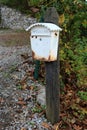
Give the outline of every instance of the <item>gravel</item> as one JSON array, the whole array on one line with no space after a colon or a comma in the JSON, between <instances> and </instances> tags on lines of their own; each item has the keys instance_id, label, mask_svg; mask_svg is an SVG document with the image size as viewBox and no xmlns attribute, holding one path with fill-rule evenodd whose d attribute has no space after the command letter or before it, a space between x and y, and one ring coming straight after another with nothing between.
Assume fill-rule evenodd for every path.
<instances>
[{"instance_id":1,"label":"gravel","mask_svg":"<svg viewBox=\"0 0 87 130\"><path fill-rule=\"evenodd\" d=\"M31 50L29 46L27 45L25 46L14 46L10 47L0 46L0 130L43 130L42 125L41 127L42 122L47 122L47 121L44 114L41 114L34 110L38 105L36 101L36 96L37 98L38 93L37 89L43 87L42 83L38 82L39 81L34 81L33 76L32 78L31 72L33 72L34 66L34 64L30 63L31 64L25 63L26 64L21 64L24 60L21 56L21 54L24 54L25 56L26 52L29 56L30 57L29 60L30 61L32 62L31 54ZM29 77L28 75L27 78L22 85L22 79L26 77L26 73L29 73ZM48 130L46 129L44 128L44 130Z\"/></svg>"}]
</instances>

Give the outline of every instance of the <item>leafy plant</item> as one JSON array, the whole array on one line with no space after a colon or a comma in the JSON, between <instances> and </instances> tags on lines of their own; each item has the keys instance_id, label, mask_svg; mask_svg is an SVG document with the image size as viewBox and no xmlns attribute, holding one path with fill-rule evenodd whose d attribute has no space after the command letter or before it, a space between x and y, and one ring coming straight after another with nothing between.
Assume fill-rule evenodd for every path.
<instances>
[{"instance_id":1,"label":"leafy plant","mask_svg":"<svg viewBox=\"0 0 87 130\"><path fill-rule=\"evenodd\" d=\"M66 0L66 2L62 1L58 1L58 4L57 9L59 13L60 11L60 17L59 22L63 29L61 36L60 45L60 51L61 69L61 74L63 77L63 81L66 82L66 77L71 77L71 81L74 80L73 83L79 85L85 85L86 87L87 83L86 81L87 79L87 72L86 74L87 68L87 60L86 62L87 56L87 41L86 36L87 18L85 17L86 13L86 6L87 6L85 2L83 1L74 0L76 1L69 0L71 1ZM72 72L75 75L73 79L73 77ZM62 9L59 8L63 7L62 8Z\"/></svg>"},{"instance_id":2,"label":"leafy plant","mask_svg":"<svg viewBox=\"0 0 87 130\"><path fill-rule=\"evenodd\" d=\"M28 0L28 4L31 6L40 6L36 3L42 3L44 1L42 0Z\"/></svg>"},{"instance_id":3,"label":"leafy plant","mask_svg":"<svg viewBox=\"0 0 87 130\"><path fill-rule=\"evenodd\" d=\"M87 101L87 92L81 91L80 92L79 90L78 95L82 100Z\"/></svg>"},{"instance_id":4,"label":"leafy plant","mask_svg":"<svg viewBox=\"0 0 87 130\"><path fill-rule=\"evenodd\" d=\"M87 112L85 108L81 108L81 107L75 104L74 103L71 107L72 110L74 110L73 113L73 115L77 117L82 120L85 119L86 115L87 117Z\"/></svg>"},{"instance_id":5,"label":"leafy plant","mask_svg":"<svg viewBox=\"0 0 87 130\"><path fill-rule=\"evenodd\" d=\"M17 90L18 89L22 90L22 85L18 84L17 86Z\"/></svg>"},{"instance_id":6,"label":"leafy plant","mask_svg":"<svg viewBox=\"0 0 87 130\"><path fill-rule=\"evenodd\" d=\"M46 109L46 106L42 106L36 105L36 106L32 108L32 112L35 113L40 113Z\"/></svg>"}]
</instances>

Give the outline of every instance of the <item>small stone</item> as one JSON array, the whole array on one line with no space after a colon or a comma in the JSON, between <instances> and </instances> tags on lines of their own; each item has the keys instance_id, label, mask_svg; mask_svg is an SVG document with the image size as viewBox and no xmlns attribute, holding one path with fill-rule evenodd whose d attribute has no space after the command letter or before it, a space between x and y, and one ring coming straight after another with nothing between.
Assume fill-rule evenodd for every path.
<instances>
[{"instance_id":1,"label":"small stone","mask_svg":"<svg viewBox=\"0 0 87 130\"><path fill-rule=\"evenodd\" d=\"M33 128L36 129L37 127L35 124Z\"/></svg>"},{"instance_id":2,"label":"small stone","mask_svg":"<svg viewBox=\"0 0 87 130\"><path fill-rule=\"evenodd\" d=\"M42 87L41 86L37 96L37 102L41 105L46 105L46 97L45 92L45 88Z\"/></svg>"}]
</instances>

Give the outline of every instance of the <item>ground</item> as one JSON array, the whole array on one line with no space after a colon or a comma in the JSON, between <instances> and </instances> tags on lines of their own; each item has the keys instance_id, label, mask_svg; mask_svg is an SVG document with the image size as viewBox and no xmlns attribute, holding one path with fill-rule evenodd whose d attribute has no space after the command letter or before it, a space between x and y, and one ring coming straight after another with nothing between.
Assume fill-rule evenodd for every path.
<instances>
[{"instance_id":1,"label":"ground","mask_svg":"<svg viewBox=\"0 0 87 130\"><path fill-rule=\"evenodd\" d=\"M40 115L37 113L36 106L39 107L40 111L42 111L42 109L36 102L37 89L42 86L38 81L34 81L33 76L34 65L33 62L31 54L31 48L29 42L29 33L27 33L23 31L4 30L0 30L0 130L27 130L40 129L40 123L44 120L45 120L44 116L42 114ZM36 113L33 112L36 111ZM28 57L28 62L27 60Z\"/></svg>"}]
</instances>

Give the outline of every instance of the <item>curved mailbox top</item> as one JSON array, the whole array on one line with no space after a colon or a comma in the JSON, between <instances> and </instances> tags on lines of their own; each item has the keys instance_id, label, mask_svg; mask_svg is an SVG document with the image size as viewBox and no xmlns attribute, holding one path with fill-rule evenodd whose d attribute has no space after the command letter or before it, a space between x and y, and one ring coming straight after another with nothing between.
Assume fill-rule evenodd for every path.
<instances>
[{"instance_id":1,"label":"curved mailbox top","mask_svg":"<svg viewBox=\"0 0 87 130\"><path fill-rule=\"evenodd\" d=\"M31 30L35 27L40 27L38 26L42 27L41 26L48 29L48 30L53 31L62 31L62 29L58 26L52 23L37 23L30 25L26 30L26 31L30 31Z\"/></svg>"}]
</instances>

